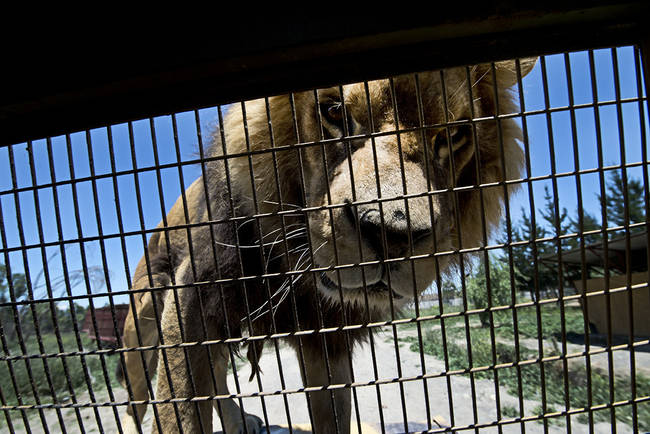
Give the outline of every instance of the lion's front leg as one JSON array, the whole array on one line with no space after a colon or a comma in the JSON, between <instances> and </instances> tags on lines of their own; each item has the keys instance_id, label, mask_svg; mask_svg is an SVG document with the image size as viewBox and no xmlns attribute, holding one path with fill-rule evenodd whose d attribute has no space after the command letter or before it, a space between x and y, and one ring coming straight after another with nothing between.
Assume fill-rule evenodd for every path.
<instances>
[{"instance_id":1,"label":"lion's front leg","mask_svg":"<svg viewBox=\"0 0 650 434\"><path fill-rule=\"evenodd\" d=\"M332 384L346 384L351 382L351 376L348 355L342 352L337 352L332 349L328 349L327 360L323 350L320 337L305 340L304 351L305 373L307 378L302 378L306 386L326 386ZM328 390L309 393L310 406L313 420L313 432L319 434L336 433L338 424L338 432L346 434L350 432L351 400L350 388L342 388L332 392ZM328 377L327 362L328 359L331 376L331 384Z\"/></svg>"},{"instance_id":2,"label":"lion's front leg","mask_svg":"<svg viewBox=\"0 0 650 434\"><path fill-rule=\"evenodd\" d=\"M220 416L224 433L227 434L259 434L263 425L263 421L257 416L243 412L232 397L214 401L214 407ZM213 369L217 388L216 395L229 395L227 383L227 371L229 360L229 353L228 348L224 345L221 345L212 347Z\"/></svg>"},{"instance_id":3,"label":"lion's front leg","mask_svg":"<svg viewBox=\"0 0 650 434\"><path fill-rule=\"evenodd\" d=\"M124 365L118 363L118 377L123 387L127 388L127 379L130 386L133 401L143 401L149 399L149 386L147 382L153 375L156 368L157 353L153 350L144 352L136 351L129 351L124 353ZM139 307L145 306L136 312L129 310L125 323L123 339L123 348L133 348L141 346L152 346L158 344L158 335L155 320L149 310L154 310L148 306L152 304L150 294L144 294L145 303L141 303ZM122 419L123 429L126 434L138 433L147 407L144 403L127 407L126 412ZM135 316L139 317L139 328L141 336L141 341L138 337L135 327ZM148 375L144 372L147 368Z\"/></svg>"},{"instance_id":4,"label":"lion's front leg","mask_svg":"<svg viewBox=\"0 0 650 434\"><path fill-rule=\"evenodd\" d=\"M202 346L191 346L184 348L161 349L158 368L157 400L176 398L208 397L212 390L211 376L206 347ZM172 290L168 292L165 302L161 323L164 345L183 343L181 332L181 325L187 342L203 341L200 306L197 293L194 288L178 289L178 303ZM210 400L197 402L183 402L158 404L158 411L162 433L212 433L212 410ZM158 432L155 422L153 432ZM180 321L177 312L177 307L180 312Z\"/></svg>"}]
</instances>

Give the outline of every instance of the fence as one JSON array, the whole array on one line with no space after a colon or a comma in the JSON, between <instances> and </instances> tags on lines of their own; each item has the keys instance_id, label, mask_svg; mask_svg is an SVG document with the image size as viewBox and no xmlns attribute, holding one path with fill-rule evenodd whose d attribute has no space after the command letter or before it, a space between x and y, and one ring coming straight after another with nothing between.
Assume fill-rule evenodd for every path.
<instances>
[{"instance_id":1,"label":"fence","mask_svg":"<svg viewBox=\"0 0 650 434\"><path fill-rule=\"evenodd\" d=\"M297 87L278 94L241 93L224 104L61 135L45 122L48 137L0 147L1 330L0 393L5 428L12 432L134 432L151 430L197 432L280 429L322 432L593 431L650 431L650 340L645 319L649 313L647 212L649 205L647 154L648 117L641 48L625 44L607 48L545 51L542 56L472 63L476 58L438 66L462 66L424 71L416 61L408 71L381 70L390 74ZM99 341L115 340L118 348L108 348ZM122 304L131 309L124 323Z\"/></svg>"}]
</instances>

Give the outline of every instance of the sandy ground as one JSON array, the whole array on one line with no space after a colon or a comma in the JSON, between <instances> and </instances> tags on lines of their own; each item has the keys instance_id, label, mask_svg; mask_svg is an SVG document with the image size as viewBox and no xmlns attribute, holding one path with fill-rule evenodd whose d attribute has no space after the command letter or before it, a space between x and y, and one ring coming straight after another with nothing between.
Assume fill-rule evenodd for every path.
<instances>
[{"instance_id":1,"label":"sandy ground","mask_svg":"<svg viewBox=\"0 0 650 434\"><path fill-rule=\"evenodd\" d=\"M353 425L356 425L356 414L363 421L362 433L378 432L397 433L423 431L440 427L435 421L459 427L490 423L497 420L496 406L497 392L491 380L475 380L473 388L467 376L453 375L449 380L445 377L424 380L414 379L400 383L355 387L353 398ZM434 375L445 371L444 363L430 356L424 356L424 367L418 353L410 351L406 344L400 343L396 347L390 330L377 335L374 340L374 350L378 379L387 380L403 377L412 378L424 374ZM292 424L310 424L305 395L300 392L282 396L243 398L243 404L246 411L267 419L269 424L274 426L287 425L289 416ZM281 350L280 358L285 384L283 388L280 381L278 361L273 348L269 346L262 357L261 366L264 373L261 377L262 391L292 390L302 387L298 362L293 352L287 348ZM103 407L98 410L99 418L89 409L80 410L85 432L100 432L98 420L106 433L118 432L114 407ZM354 382L362 383L375 380L372 352L368 344L356 350L354 361ZM524 424L514 423L502 426L503 433L520 433L524 428L527 433L544 432L544 425L533 420ZM242 393L259 392L257 381L247 382L251 368L244 364L238 371ZM67 432L82 432L74 409L65 409L60 412ZM55 410L45 410L45 422L52 432L62 432ZM506 405L519 409L519 398L511 396L503 387L498 391L502 407ZM621 351L614 356L616 372L629 368L629 353ZM29 421L31 432L44 432L43 423L36 412L32 412ZM548 432L567 432L566 418L560 418L548 426ZM650 365L650 353L637 353L637 369L647 369ZM15 432L25 432L19 412L12 412L11 416ZM588 426L578 423L577 417L571 417L571 431L578 433L589 432ZM539 402L524 400L525 414L530 415ZM611 425L600 423L594 428L597 433L611 433ZM120 388L114 390L116 401L127 400L127 393ZM145 432L149 432L153 412L149 409L145 421ZM606 355L591 359L594 364L607 364ZM617 427L620 433L632 432L631 427L619 423ZM109 400L105 389L96 396L98 402ZM497 427L480 428L480 433L498 433ZM416 333L411 329L400 332L399 338ZM220 431L220 424L215 412L215 431ZM79 396L79 402L89 402L88 396ZM232 375L230 381L231 392L236 390ZM120 405L116 410L121 415L126 409ZM396 350L401 364L396 363ZM460 432L474 432L473 428ZM568 352L579 351L571 347ZM432 420L427 424L428 414ZM282 432L275 428L272 432Z\"/></svg>"}]
</instances>

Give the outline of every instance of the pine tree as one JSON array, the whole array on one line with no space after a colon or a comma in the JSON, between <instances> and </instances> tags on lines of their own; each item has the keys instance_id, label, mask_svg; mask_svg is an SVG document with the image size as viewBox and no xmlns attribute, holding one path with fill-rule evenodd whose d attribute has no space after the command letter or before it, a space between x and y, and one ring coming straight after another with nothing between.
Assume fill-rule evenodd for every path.
<instances>
[{"instance_id":1,"label":"pine tree","mask_svg":"<svg viewBox=\"0 0 650 434\"><path fill-rule=\"evenodd\" d=\"M550 228L549 233L556 237L573 232L572 228L572 224L568 216L567 208L562 208L559 213L556 213L556 207L554 202L554 198L547 185L544 188L544 201L545 199L544 207L540 211L543 218ZM578 241L574 238L566 238L561 240L560 244L563 250L571 249L578 247Z\"/></svg>"},{"instance_id":2,"label":"pine tree","mask_svg":"<svg viewBox=\"0 0 650 434\"><path fill-rule=\"evenodd\" d=\"M12 295L9 291L13 291L13 299L20 300L27 294L27 288L25 275L21 273L12 273L11 280L11 290L5 264L0 264L0 303L7 303L12 301ZM0 307L0 322L2 325L2 330L8 341L12 341L15 334L16 325L14 317L14 311L10 306Z\"/></svg>"},{"instance_id":3,"label":"pine tree","mask_svg":"<svg viewBox=\"0 0 650 434\"><path fill-rule=\"evenodd\" d=\"M610 172L609 178L606 188L605 206L608 226L623 226L630 223L637 223L645 221L644 189L642 183L638 180L627 176L627 192L625 187L623 177L620 171L615 170ZM627 209L629 218L626 218L626 197L627 199ZM600 201L600 196L597 197Z\"/></svg>"},{"instance_id":4,"label":"pine tree","mask_svg":"<svg viewBox=\"0 0 650 434\"><path fill-rule=\"evenodd\" d=\"M480 261L475 273L468 279L466 283L468 298L474 308L485 308L510 304L511 298L511 286L509 266L501 260L493 261L489 260L489 277L486 271L485 262L485 258L481 257ZM490 325L490 316L489 312L480 312L479 316L482 327L486 327ZM490 290L488 294L488 282Z\"/></svg>"},{"instance_id":5,"label":"pine tree","mask_svg":"<svg viewBox=\"0 0 650 434\"><path fill-rule=\"evenodd\" d=\"M529 292L532 299L536 300L537 290L542 291L557 288L557 272L550 269L540 263L540 258L554 252L553 243L545 242L535 242L536 239L547 237L550 233L536 221L535 226L522 207L522 216L520 221L512 225L511 238L513 243L525 242L525 244L512 246L512 257L515 270L515 284L517 291ZM508 242L508 230L504 228L500 241L504 243ZM507 254L502 257L502 261L510 262Z\"/></svg>"},{"instance_id":6,"label":"pine tree","mask_svg":"<svg viewBox=\"0 0 650 434\"><path fill-rule=\"evenodd\" d=\"M593 215L588 212L583 210L583 217L582 228L580 227L579 216L570 217L571 231L580 234L587 232L601 229L602 227L598 219ZM602 233L596 233L594 234L584 235L585 243L586 246L593 244L596 244L602 241ZM580 243L578 238L577 243L577 247L579 247Z\"/></svg>"}]
</instances>

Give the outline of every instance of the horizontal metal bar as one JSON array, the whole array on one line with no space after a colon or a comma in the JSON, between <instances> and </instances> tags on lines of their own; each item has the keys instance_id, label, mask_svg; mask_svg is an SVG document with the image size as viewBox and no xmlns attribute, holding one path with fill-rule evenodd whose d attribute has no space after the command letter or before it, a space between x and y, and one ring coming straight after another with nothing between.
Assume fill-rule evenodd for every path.
<instances>
[{"instance_id":1,"label":"horizontal metal bar","mask_svg":"<svg viewBox=\"0 0 650 434\"><path fill-rule=\"evenodd\" d=\"M464 119L434 124L407 128L403 127L393 130L351 135L335 138L324 138L320 140L303 142L287 145L281 145L242 152L197 158L174 162L117 171L85 177L80 177L12 189L0 190L0 196L5 195L61 186L77 184L102 179L114 179L118 177L181 167L202 165L208 162L225 161L230 159L288 151L299 149L362 139L372 140L381 137L418 132L429 130L461 125L470 125L488 121L514 119L526 116L530 116L568 111L575 109L581 109L635 102L647 101L646 97L623 99L619 101L613 100L601 102L580 104L544 109L468 119Z\"/></svg>"},{"instance_id":2,"label":"horizontal metal bar","mask_svg":"<svg viewBox=\"0 0 650 434\"><path fill-rule=\"evenodd\" d=\"M110 355L129 352L202 346L209 346L223 344L244 344L257 341L274 340L296 337L334 333L342 331L349 331L419 323L471 316L487 312L497 312L575 301L606 295L645 289L649 288L648 283L642 283L595 291L584 294L566 295L562 297L556 297L548 298L537 301L525 302L508 305L493 306L488 308L471 309L448 313L366 323L346 325L317 329L308 329L292 332L250 336L194 342L185 342L177 344L154 345L112 349L64 352L58 353L30 354L0 357L0 361L9 361L77 356L86 355ZM632 345L643 345L650 342L646 340L635 341ZM585 355L593 353L586 352Z\"/></svg>"},{"instance_id":3,"label":"horizontal metal bar","mask_svg":"<svg viewBox=\"0 0 650 434\"><path fill-rule=\"evenodd\" d=\"M381 379L345 384L332 384L325 386L317 386L269 391L220 395L200 396L188 398L174 398L163 400L142 400L126 401L55 404L40 404L5 406L0 406L0 410L23 410L57 408L85 408L122 406L144 404L161 404L191 402L201 402L237 398L257 398L271 396L289 395L312 392L364 387L442 378L479 372L552 362L576 358L585 356L580 353L565 355L551 356L535 359L530 359L494 366L486 366L461 370L445 371L440 373L387 379ZM636 402L642 402L650 400L650 396L635 397ZM610 347L611 351L625 350L619 345ZM594 354L607 353L609 349L603 349ZM633 400L617 402L627 403ZM640 345L647 345L647 341Z\"/></svg>"},{"instance_id":4,"label":"horizontal metal bar","mask_svg":"<svg viewBox=\"0 0 650 434\"><path fill-rule=\"evenodd\" d=\"M136 288L120 291L111 291L102 293L73 296L44 298L0 303L0 307L10 306L27 305L35 303L45 303L104 297L109 297L155 291L159 291L207 286L264 279L274 277L287 277L307 273L320 273L326 271L333 271L373 265L397 263L454 255L477 253L485 251L498 250L510 247L526 246L527 245L599 234L629 229L644 227L647 223L635 223L628 225L594 230L552 237L538 238L538 239L476 247L442 252L368 261L360 263L335 265L274 273L269 273L232 278L226 278L209 281L195 282L191 284L181 284L161 286L150 288Z\"/></svg>"},{"instance_id":5,"label":"horizontal metal bar","mask_svg":"<svg viewBox=\"0 0 650 434\"><path fill-rule=\"evenodd\" d=\"M302 214L346 207L347 204L337 203L325 205L283 210L272 212L256 214L202 222L198 223L182 224L160 228L154 228L135 231L126 231L98 236L81 237L43 243L29 244L14 247L0 248L0 253L22 251L37 248L58 246L64 244L73 244L89 242L147 234L158 232L165 232L183 229L203 227L220 224L239 222L275 216L290 216L294 214ZM500 186L509 186L560 178L572 177L609 171L647 166L649 162L635 162L622 165L613 165L600 168L596 168L546 175L475 185L449 188L418 193L414 193L375 199L350 201L350 205L356 206L432 196L448 193L470 191ZM594 231L584 232L585 235L601 232L599 229ZM545 238L540 241L549 241L555 238ZM629 226L615 227L615 230L622 229ZM633 227L640 224L636 223L628 227ZM571 233L563 237L572 237ZM461 249L461 253L466 251Z\"/></svg>"}]
</instances>

